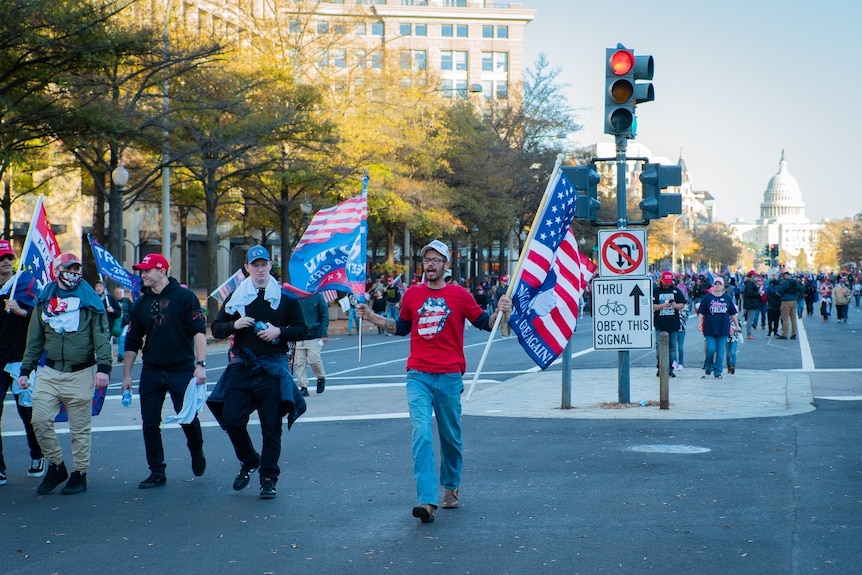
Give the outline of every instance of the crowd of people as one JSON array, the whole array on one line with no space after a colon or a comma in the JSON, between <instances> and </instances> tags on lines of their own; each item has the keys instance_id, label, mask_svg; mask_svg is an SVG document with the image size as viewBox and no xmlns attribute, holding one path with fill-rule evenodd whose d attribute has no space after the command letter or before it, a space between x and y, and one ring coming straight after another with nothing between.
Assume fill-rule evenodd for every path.
<instances>
[{"instance_id":1,"label":"crowd of people","mask_svg":"<svg viewBox=\"0 0 862 575\"><path fill-rule=\"evenodd\" d=\"M744 339L756 339L756 329L766 330L766 337L795 340L798 336L798 320L804 315L813 316L819 304L819 312L823 322L830 321L834 308L837 323L848 323L848 308L854 305L858 310L862 296L862 275L844 271L837 273L792 273L783 267L774 272L700 273L674 274L668 271L662 272L655 280L653 295L654 326L657 333L668 332L670 357L669 376L673 377L684 368L683 342L689 315L694 312L697 316L697 329L704 335L704 375L722 379L725 368L730 375L736 372L738 347Z\"/></svg>"}]
</instances>

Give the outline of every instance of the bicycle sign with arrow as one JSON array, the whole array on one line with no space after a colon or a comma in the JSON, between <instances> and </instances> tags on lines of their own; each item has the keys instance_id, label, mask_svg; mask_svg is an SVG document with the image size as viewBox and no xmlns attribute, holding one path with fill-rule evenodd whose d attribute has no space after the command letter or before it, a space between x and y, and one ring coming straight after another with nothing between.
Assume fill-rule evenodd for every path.
<instances>
[{"instance_id":1,"label":"bicycle sign with arrow","mask_svg":"<svg viewBox=\"0 0 862 575\"><path fill-rule=\"evenodd\" d=\"M592 283L592 291L594 334L594 349L608 350L649 349L653 347L653 338L652 281L647 277L640 278L593 278Z\"/></svg>"}]
</instances>

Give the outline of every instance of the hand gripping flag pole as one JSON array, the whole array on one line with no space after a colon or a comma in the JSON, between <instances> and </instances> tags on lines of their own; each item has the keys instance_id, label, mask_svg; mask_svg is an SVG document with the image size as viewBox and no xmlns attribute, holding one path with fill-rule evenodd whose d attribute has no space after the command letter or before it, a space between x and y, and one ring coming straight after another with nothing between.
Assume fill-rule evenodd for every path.
<instances>
[{"instance_id":1,"label":"hand gripping flag pole","mask_svg":"<svg viewBox=\"0 0 862 575\"><path fill-rule=\"evenodd\" d=\"M529 246L533 239L538 228L537 221L541 216L552 192L555 186L562 162L563 158L563 154L558 154L552 173L531 226L528 237L525 242L524 246ZM503 314L498 313L489 337L484 348L482 356L476 369L467 395L465 400L470 401L476 385L490 349L490 347L501 320ZM526 254L527 250L522 247L516 267L516 271L511 277L505 296L511 297L514 286L518 284L523 268L523 261Z\"/></svg>"}]
</instances>

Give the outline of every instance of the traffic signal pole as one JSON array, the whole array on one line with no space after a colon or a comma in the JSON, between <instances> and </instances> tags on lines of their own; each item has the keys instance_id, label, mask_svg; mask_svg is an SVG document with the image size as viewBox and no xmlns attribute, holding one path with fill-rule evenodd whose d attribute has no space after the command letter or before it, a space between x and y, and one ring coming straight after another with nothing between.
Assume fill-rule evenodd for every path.
<instances>
[{"instance_id":1,"label":"traffic signal pole","mask_svg":"<svg viewBox=\"0 0 862 575\"><path fill-rule=\"evenodd\" d=\"M627 160L626 156L628 136L622 135L615 135L616 149L616 166L617 226L621 230L627 228L626 177ZM630 355L628 350L618 350L618 402L623 404L630 403Z\"/></svg>"}]
</instances>

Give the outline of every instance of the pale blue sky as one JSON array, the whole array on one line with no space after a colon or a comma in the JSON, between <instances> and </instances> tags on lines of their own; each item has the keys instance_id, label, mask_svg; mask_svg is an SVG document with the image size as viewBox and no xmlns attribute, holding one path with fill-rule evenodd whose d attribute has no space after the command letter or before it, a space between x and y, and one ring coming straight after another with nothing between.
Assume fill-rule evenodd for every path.
<instances>
[{"instance_id":1,"label":"pale blue sky","mask_svg":"<svg viewBox=\"0 0 862 575\"><path fill-rule=\"evenodd\" d=\"M604 50L620 43L640 54L652 54L655 60L655 101L638 106L638 141L656 154L676 161L681 148L696 190L708 190L716 199L716 217L723 221L756 221L768 181L777 171L783 148L790 172L799 182L808 218L813 222L850 216L862 210L859 180L862 161L856 150L861 125L859 101L862 97L862 72L859 37L862 27L862 1L732 0L709 2L694 0L620 0L605 2L574 0L521 0L522 7L539 10L525 31L525 60L531 68L539 53L545 53L552 67L563 69L558 79L565 84L569 103L576 108L583 129L574 136L578 144L613 141L613 137L603 134Z\"/></svg>"}]
</instances>

